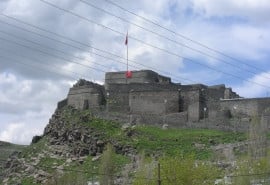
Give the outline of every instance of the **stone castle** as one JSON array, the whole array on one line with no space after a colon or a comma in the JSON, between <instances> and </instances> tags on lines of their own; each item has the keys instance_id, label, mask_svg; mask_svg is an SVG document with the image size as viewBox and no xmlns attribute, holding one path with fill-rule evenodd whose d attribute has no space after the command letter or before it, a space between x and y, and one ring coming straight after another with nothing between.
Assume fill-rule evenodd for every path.
<instances>
[{"instance_id":1,"label":"stone castle","mask_svg":"<svg viewBox=\"0 0 270 185\"><path fill-rule=\"evenodd\" d=\"M132 77L126 77L125 72L110 72L106 73L104 86L84 80L80 80L70 89L66 99L58 103L58 108L68 105L72 106L78 109L89 109L96 113L97 116L108 119L118 120L126 123L135 124L147 124L170 127L191 128L205 128L240 131L246 131L251 121L254 116L262 116L266 110L270 107L270 98L242 98L224 85L207 86L202 84L182 85L177 83L173 83L169 77L162 76L155 72L150 70L141 70L139 71L132 71ZM267 118L266 122L269 122Z\"/></svg>"}]
</instances>

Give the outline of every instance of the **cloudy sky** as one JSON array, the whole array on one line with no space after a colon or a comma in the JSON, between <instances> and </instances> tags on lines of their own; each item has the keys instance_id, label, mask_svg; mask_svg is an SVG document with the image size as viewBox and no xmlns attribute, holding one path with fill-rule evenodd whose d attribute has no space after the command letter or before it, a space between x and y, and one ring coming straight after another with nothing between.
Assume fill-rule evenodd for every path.
<instances>
[{"instance_id":1,"label":"cloudy sky","mask_svg":"<svg viewBox=\"0 0 270 185\"><path fill-rule=\"evenodd\" d=\"M240 95L246 97L264 97L270 95L270 4L268 0L146 0L114 0L115 5L106 0L0 0L0 135L0 140L23 144L29 144L33 135L41 134L56 106L57 102L65 98L69 88L77 79L82 78L103 83L105 71L112 71L125 70L126 48L124 44L127 29L129 34L129 49L130 69L134 70L143 69L151 69L172 77L173 81L184 84L197 83L203 83L208 85L221 84L231 87Z\"/></svg>"}]
</instances>

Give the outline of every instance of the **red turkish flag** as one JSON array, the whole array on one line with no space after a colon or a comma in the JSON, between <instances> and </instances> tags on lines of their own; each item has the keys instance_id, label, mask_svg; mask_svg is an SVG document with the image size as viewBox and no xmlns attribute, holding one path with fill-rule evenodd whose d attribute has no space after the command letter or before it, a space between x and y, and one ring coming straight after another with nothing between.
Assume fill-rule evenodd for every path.
<instances>
[{"instance_id":1,"label":"red turkish flag","mask_svg":"<svg viewBox=\"0 0 270 185\"><path fill-rule=\"evenodd\" d=\"M130 71L126 71L126 78L132 78L132 72Z\"/></svg>"}]
</instances>

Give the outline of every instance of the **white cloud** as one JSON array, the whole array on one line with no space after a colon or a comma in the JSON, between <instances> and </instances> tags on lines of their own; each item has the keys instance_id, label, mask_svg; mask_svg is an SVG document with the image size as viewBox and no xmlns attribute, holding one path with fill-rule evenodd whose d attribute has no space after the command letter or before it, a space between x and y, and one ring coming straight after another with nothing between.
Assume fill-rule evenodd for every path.
<instances>
[{"instance_id":1,"label":"white cloud","mask_svg":"<svg viewBox=\"0 0 270 185\"><path fill-rule=\"evenodd\" d=\"M1 118L0 123L1 127L0 132L0 140L3 140L15 143L24 144L29 144L29 143L34 135L37 135L42 133L45 126L48 122L49 118L55 109L57 102L65 98L69 88L73 82L69 81L62 81L40 80L27 80L21 77L15 77L15 74L5 72L0 74L1 81L0 86L0 106Z\"/></svg>"},{"instance_id":2,"label":"white cloud","mask_svg":"<svg viewBox=\"0 0 270 185\"><path fill-rule=\"evenodd\" d=\"M240 94L240 96L246 97L248 98L266 96L270 96L270 71L262 73L261 73L250 78L245 82L242 84L234 87L233 89Z\"/></svg>"},{"instance_id":3,"label":"white cloud","mask_svg":"<svg viewBox=\"0 0 270 185\"><path fill-rule=\"evenodd\" d=\"M30 144L30 142L33 136L42 134L42 132L44 125L38 124L37 125L28 123L18 122L16 123L9 123L6 125L1 125L0 136L0 140L5 141L7 141L18 144Z\"/></svg>"},{"instance_id":4,"label":"white cloud","mask_svg":"<svg viewBox=\"0 0 270 185\"><path fill-rule=\"evenodd\" d=\"M192 0L194 7L195 11L209 17L216 16L222 17L227 16L235 16L241 18L247 19L253 21L266 22L270 23L268 18L270 14L270 5L268 0L235 0L214 0L216 1L210 0Z\"/></svg>"}]
</instances>

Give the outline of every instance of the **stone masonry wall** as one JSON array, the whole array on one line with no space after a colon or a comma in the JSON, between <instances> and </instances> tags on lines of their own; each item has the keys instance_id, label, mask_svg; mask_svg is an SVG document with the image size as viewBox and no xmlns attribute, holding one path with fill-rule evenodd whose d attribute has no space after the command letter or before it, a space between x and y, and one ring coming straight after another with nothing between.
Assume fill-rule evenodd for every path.
<instances>
[{"instance_id":1,"label":"stone masonry wall","mask_svg":"<svg viewBox=\"0 0 270 185\"><path fill-rule=\"evenodd\" d=\"M221 99L220 104L222 109L227 109L231 111L232 116L239 116L244 115L253 116L258 115L258 116L262 115L263 111L270 107L270 98L256 98L246 99L241 98L241 99L222 100Z\"/></svg>"},{"instance_id":2,"label":"stone masonry wall","mask_svg":"<svg viewBox=\"0 0 270 185\"><path fill-rule=\"evenodd\" d=\"M103 86L84 80L80 80L70 89L67 99L59 102L58 107L62 107L66 105L70 105L78 109L90 109L102 107L103 108L100 115L109 117L121 120L129 120L132 122L141 124L168 125L175 127L196 128L212 128L226 130L235 130L243 131L247 130L252 116L260 116L264 111L270 107L270 98L261 98L245 99L241 98L230 88L226 88L224 84L213 86L207 86L203 84L198 84L184 85L172 83L170 79L150 70L143 70L141 71L132 71L132 78L125 78L125 72L114 72L106 73L105 85ZM99 108L96 112L101 111ZM120 117L115 115L121 115Z\"/></svg>"},{"instance_id":3,"label":"stone masonry wall","mask_svg":"<svg viewBox=\"0 0 270 185\"><path fill-rule=\"evenodd\" d=\"M106 73L105 78L105 86L107 86L109 84L121 84L140 83L170 83L171 81L172 80L168 77L163 76L153 71L149 70L142 70L140 71L132 71L132 77L130 78L126 78L125 73L125 71L117 72L110 72Z\"/></svg>"},{"instance_id":4,"label":"stone masonry wall","mask_svg":"<svg viewBox=\"0 0 270 185\"><path fill-rule=\"evenodd\" d=\"M161 91L167 91L169 95L170 93L168 92L174 92L178 91L179 86L178 85L170 84L152 84L136 83L132 83L130 84L109 84L106 86L106 90L107 110L110 111L116 112L118 111L123 112L127 112L126 113L130 111L129 100L129 94L136 91L139 92L139 91L144 92L156 92L151 94L152 95ZM175 100L176 104L178 100ZM174 111L178 111L179 107L178 109Z\"/></svg>"},{"instance_id":5,"label":"stone masonry wall","mask_svg":"<svg viewBox=\"0 0 270 185\"><path fill-rule=\"evenodd\" d=\"M88 86L80 86L82 87L77 87L71 88L68 94L68 101L67 99L68 104L78 109L97 108L102 104L103 96L98 90Z\"/></svg>"},{"instance_id":6,"label":"stone masonry wall","mask_svg":"<svg viewBox=\"0 0 270 185\"><path fill-rule=\"evenodd\" d=\"M165 114L179 112L179 91L157 91L159 92L153 91L131 91L129 94L129 99L130 113L137 114Z\"/></svg>"}]
</instances>

